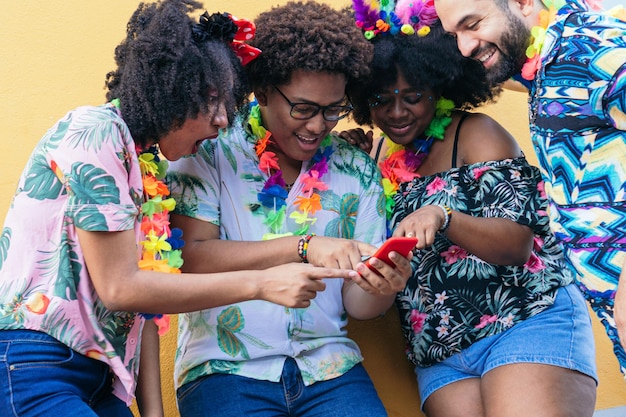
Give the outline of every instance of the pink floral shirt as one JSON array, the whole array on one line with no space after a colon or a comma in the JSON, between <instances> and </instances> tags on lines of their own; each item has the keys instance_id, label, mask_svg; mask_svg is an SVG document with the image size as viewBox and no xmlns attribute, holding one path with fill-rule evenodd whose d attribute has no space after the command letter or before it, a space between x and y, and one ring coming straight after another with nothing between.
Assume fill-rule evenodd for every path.
<instances>
[{"instance_id":1,"label":"pink floral shirt","mask_svg":"<svg viewBox=\"0 0 626 417\"><path fill-rule=\"evenodd\" d=\"M139 211L142 200L142 183L134 142L126 125L114 107L108 104L97 107L82 107L68 113L48 131L35 148L21 177L0 236L0 329L30 329L46 333L80 353L108 364L115 374L114 393L128 404L133 401L141 332L143 321L135 312L113 312L106 309L96 292L87 270L77 235L77 228L89 231L121 231L134 229L139 240Z\"/></svg>"}]
</instances>

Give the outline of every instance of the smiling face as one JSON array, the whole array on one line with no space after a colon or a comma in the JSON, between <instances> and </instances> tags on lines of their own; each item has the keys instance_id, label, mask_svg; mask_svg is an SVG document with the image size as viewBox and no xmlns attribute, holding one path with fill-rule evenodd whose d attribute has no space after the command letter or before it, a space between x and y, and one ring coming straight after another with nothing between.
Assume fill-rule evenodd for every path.
<instances>
[{"instance_id":1,"label":"smiling face","mask_svg":"<svg viewBox=\"0 0 626 417\"><path fill-rule=\"evenodd\" d=\"M435 0L436 9L445 30L456 37L458 48L464 56L476 59L483 64L487 72L487 77L492 85L499 84L507 80L512 76L519 73L526 59L525 52L530 40L530 31L523 20L524 14L533 10L529 6L511 9L508 2L503 2L499 0L464 0L460 2L456 0Z\"/></svg>"},{"instance_id":2,"label":"smiling face","mask_svg":"<svg viewBox=\"0 0 626 417\"><path fill-rule=\"evenodd\" d=\"M408 145L423 133L429 125L435 114L436 98L431 90L427 89L419 90L409 84L401 72L398 72L398 78L395 83L375 93L369 98L370 112L372 120L387 136L397 144Z\"/></svg>"},{"instance_id":3,"label":"smiling face","mask_svg":"<svg viewBox=\"0 0 626 417\"><path fill-rule=\"evenodd\" d=\"M293 102L315 104L320 106L341 105L346 104L346 77L342 74L336 73L314 72L297 70L292 73L290 83L282 85L277 85L278 90L272 86L256 92L256 97L260 105L264 127L271 132L273 141L272 148L278 155L282 165L283 161L299 166L301 162L311 159L319 147L322 141L336 125L338 121L331 121L325 120L321 112L307 120L301 120L295 119L290 115L291 107L287 100Z\"/></svg>"},{"instance_id":4,"label":"smiling face","mask_svg":"<svg viewBox=\"0 0 626 417\"><path fill-rule=\"evenodd\" d=\"M179 128L174 129L159 140L159 148L162 154L170 161L174 161L184 156L196 153L203 140L217 138L220 129L228 127L228 119L224 103L222 102L218 104L217 97L211 104L216 107L207 112L201 113L195 118L187 118Z\"/></svg>"}]
</instances>

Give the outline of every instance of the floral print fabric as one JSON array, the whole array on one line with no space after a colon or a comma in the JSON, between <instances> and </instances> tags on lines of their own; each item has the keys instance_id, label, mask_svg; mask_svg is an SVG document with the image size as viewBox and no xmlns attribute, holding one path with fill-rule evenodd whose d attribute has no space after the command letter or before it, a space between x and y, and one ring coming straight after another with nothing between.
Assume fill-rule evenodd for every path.
<instances>
[{"instance_id":1,"label":"floral print fabric","mask_svg":"<svg viewBox=\"0 0 626 417\"><path fill-rule=\"evenodd\" d=\"M358 347L346 334L347 319L342 300L343 280L326 279L326 290L317 294L308 308L294 309L263 301L249 301L179 316L179 335L175 373L177 387L201 377L215 373L234 374L262 380L279 381L286 356L295 358L306 385L340 376L362 360ZM168 178L172 196L177 199L176 213L210 222L220 226L220 239L260 241L269 230L263 222L267 217L256 196L262 191L268 175L259 169L259 161L254 148L256 137L240 128L231 128L226 136L221 135L218 139L204 142L196 155L171 163ZM379 173L374 163L367 155L337 138L333 138L333 151L323 180L330 188L320 192L322 209L314 213L316 220L308 232L319 235L355 239L377 245L381 243L385 234L384 205ZM294 204L302 192L303 184L298 179L286 199L285 229L281 233L292 232L302 227L289 215L298 209ZM304 161L300 175L306 173L312 161Z\"/></svg>"},{"instance_id":2,"label":"floral print fabric","mask_svg":"<svg viewBox=\"0 0 626 417\"><path fill-rule=\"evenodd\" d=\"M10 207L0 239L0 329L29 329L46 333L80 353L108 364L115 374L114 393L128 404L133 402L142 320L132 312L114 312L107 310L97 295L86 267L76 232L77 228L89 231L121 231L134 229L139 240L139 211L143 187L133 140L127 127L115 108L111 104L98 107L82 107L70 112L45 134L34 150L21 177Z\"/></svg>"},{"instance_id":3,"label":"floral print fabric","mask_svg":"<svg viewBox=\"0 0 626 417\"><path fill-rule=\"evenodd\" d=\"M438 233L433 246L417 252L412 261L414 273L404 290L395 299L400 313L402 328L408 343L407 353L410 360L422 367L437 363L461 351L480 339L499 333L553 305L556 289L572 282L561 251L549 229L545 198L541 198L542 186L538 169L529 165L524 158L517 158L469 165L404 183L395 197L395 208L391 221L392 226L423 205L434 204L446 205L457 211L479 217L505 218L531 228L535 232L534 248L528 262L522 266L500 266L487 263L448 240L444 235Z\"/></svg>"}]
</instances>

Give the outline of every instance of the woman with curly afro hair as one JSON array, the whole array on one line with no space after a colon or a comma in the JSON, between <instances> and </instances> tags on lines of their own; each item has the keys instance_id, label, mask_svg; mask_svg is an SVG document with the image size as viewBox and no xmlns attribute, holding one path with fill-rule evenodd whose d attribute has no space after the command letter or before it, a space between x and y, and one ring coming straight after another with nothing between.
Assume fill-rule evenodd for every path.
<instances>
[{"instance_id":1,"label":"woman with curly afro hair","mask_svg":"<svg viewBox=\"0 0 626 417\"><path fill-rule=\"evenodd\" d=\"M197 155L172 164L172 194L179 202L172 220L194 244L185 247L185 268L198 273L269 267L296 262L321 266L355 269L360 273L351 279L325 279L325 291L318 293L307 308L287 309L271 302L239 303L181 316L175 375L180 413L182 417L251 415L276 416L383 416L387 414L363 365L359 347L346 335L347 316L363 319L375 318L387 310L410 274L409 259L392 252L393 267L373 257L370 271L361 258L372 254L385 238L383 198L379 172L368 154L331 134L338 121L351 113L350 94L368 77L372 47L353 24L349 14L317 2L289 2L260 14L256 20L257 34L250 44L262 50L261 55L244 68L255 95L249 114L241 117L241 123L214 141L204 143Z\"/></svg>"},{"instance_id":2,"label":"woman with curly afro hair","mask_svg":"<svg viewBox=\"0 0 626 417\"><path fill-rule=\"evenodd\" d=\"M128 406L134 399L142 338L156 339L156 326L145 320L155 318L160 326L167 326L166 314L193 311L240 301L264 299L291 307L304 307L324 286L320 279L329 276L347 279L358 274L354 271L331 268L313 268L309 265L288 265L260 271L180 275L182 240L179 231L170 229L168 215L174 203L163 180L168 161L194 153L203 141L217 137L219 129L227 128L237 111L245 107L248 93L240 61L231 48L246 52L245 45L233 45L241 23L228 14L202 15L199 22L188 15L201 6L193 1L168 0L139 6L128 23L126 39L115 50L117 69L107 74L108 102L100 106L86 106L70 111L47 132L34 151L21 178L0 237L0 379L0 416L133 416ZM152 355L142 356L142 374L148 371L153 389L139 390L150 394L137 400L142 415L162 415L157 361L144 368L144 359L158 356L158 338L155 345L143 344Z\"/></svg>"},{"instance_id":3,"label":"woman with curly afro hair","mask_svg":"<svg viewBox=\"0 0 626 417\"><path fill-rule=\"evenodd\" d=\"M374 32L359 0L354 1L357 24L371 37L374 50L371 80L353 97L357 122L376 125L384 133L371 152L379 164L386 194L390 236L415 236L419 240L412 261L413 275L396 299L409 359L414 363L423 410L429 416L542 415L591 416L595 402L596 371L592 329L585 303L567 267L563 253L548 225L547 206L539 169L528 164L513 136L487 115L466 111L492 98L498 92L490 89L482 63L462 56L453 37L444 32L437 19L413 30L398 23L398 33ZM349 141L366 143L372 139L372 131L354 130L342 133ZM428 6L424 5L414 21L424 22ZM406 17L400 0L393 13Z\"/></svg>"}]
</instances>

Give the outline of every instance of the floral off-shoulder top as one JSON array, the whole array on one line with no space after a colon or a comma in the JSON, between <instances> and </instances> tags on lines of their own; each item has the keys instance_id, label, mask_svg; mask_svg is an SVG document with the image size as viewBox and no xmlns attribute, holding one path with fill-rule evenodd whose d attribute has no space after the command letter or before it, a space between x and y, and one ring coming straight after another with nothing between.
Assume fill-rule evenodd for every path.
<instances>
[{"instance_id":1,"label":"floral off-shoulder top","mask_svg":"<svg viewBox=\"0 0 626 417\"><path fill-rule=\"evenodd\" d=\"M562 252L550 230L546 212L547 204L539 171L522 158L468 165L401 184L401 188L395 196L395 207L391 222L392 227L421 206L431 204L446 205L457 211L480 217L499 217L509 219L534 230L534 249L528 262L522 266L503 266L490 264L449 241L444 235L438 234L433 245L416 253L412 260L414 274L403 291L398 294L396 304L400 313L402 328L408 344L407 355L412 362L423 367L440 362L486 337L499 333L540 312L552 305L558 288L569 284L574 280L566 266Z\"/></svg>"}]
</instances>

